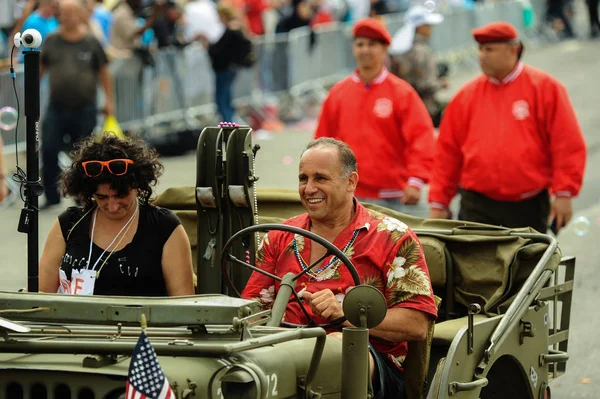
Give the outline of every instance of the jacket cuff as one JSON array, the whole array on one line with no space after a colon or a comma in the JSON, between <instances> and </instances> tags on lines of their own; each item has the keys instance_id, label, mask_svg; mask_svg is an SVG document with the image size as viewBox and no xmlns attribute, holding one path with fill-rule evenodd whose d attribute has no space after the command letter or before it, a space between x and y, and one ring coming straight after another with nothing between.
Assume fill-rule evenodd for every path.
<instances>
[{"instance_id":1,"label":"jacket cuff","mask_svg":"<svg viewBox=\"0 0 600 399\"><path fill-rule=\"evenodd\" d=\"M433 209L448 210L448 206L446 206L438 202L431 202L430 204L430 208Z\"/></svg>"},{"instance_id":2,"label":"jacket cuff","mask_svg":"<svg viewBox=\"0 0 600 399\"><path fill-rule=\"evenodd\" d=\"M571 192L569 191L557 191L555 194L556 197L559 198L572 198L573 196Z\"/></svg>"},{"instance_id":3,"label":"jacket cuff","mask_svg":"<svg viewBox=\"0 0 600 399\"><path fill-rule=\"evenodd\" d=\"M407 185L415 187L421 190L425 183L422 179L415 177L410 177L407 182Z\"/></svg>"}]
</instances>

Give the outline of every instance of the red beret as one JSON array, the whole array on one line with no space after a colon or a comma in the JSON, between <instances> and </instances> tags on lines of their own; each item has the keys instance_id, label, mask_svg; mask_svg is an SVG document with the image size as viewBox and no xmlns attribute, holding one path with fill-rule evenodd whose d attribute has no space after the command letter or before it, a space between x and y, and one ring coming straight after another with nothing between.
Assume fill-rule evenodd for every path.
<instances>
[{"instance_id":1,"label":"red beret","mask_svg":"<svg viewBox=\"0 0 600 399\"><path fill-rule=\"evenodd\" d=\"M476 41L481 44L495 42L512 42L518 40L518 32L514 26L507 22L500 21L498 22L493 22L478 28L472 30L472 33Z\"/></svg>"},{"instance_id":2,"label":"red beret","mask_svg":"<svg viewBox=\"0 0 600 399\"><path fill-rule=\"evenodd\" d=\"M384 24L378 20L373 18L363 18L356 23L353 29L353 37L365 37L380 41L386 44L386 45L390 45L392 40L391 36Z\"/></svg>"}]
</instances>

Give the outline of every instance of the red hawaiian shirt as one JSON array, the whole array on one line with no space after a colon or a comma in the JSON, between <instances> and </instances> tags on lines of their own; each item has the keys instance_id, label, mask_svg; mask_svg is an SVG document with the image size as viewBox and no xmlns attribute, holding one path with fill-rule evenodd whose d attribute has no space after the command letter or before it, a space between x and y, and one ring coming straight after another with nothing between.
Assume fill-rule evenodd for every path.
<instances>
[{"instance_id":1,"label":"red hawaiian shirt","mask_svg":"<svg viewBox=\"0 0 600 399\"><path fill-rule=\"evenodd\" d=\"M356 202L356 213L350 224L335 239L334 244L350 258L357 270L363 284L369 284L379 289L385 297L389 308L413 308L424 312L437 319L437 310L422 247L413 231L406 225L398 220L369 209ZM300 261L309 259L311 241L299 235L281 231L270 231L261 242L257 254L257 267L281 277L290 272L296 274L303 270ZM313 273L306 273L298 279L296 287L297 292L306 287L311 293L330 288L341 304L346 294L355 284L350 274L343 264L336 258L328 268L332 257L328 257ZM266 309L270 307L279 288L279 283L267 276L254 272L251 276L242 294L243 298L259 300ZM386 355L400 368L408 349L407 342L396 343L373 337L369 340L375 350ZM307 324L308 321L295 300L290 300L284 316L285 321L297 324ZM306 213L283 222L285 224L309 230L311 221ZM315 322L324 323L328 321L313 314L307 304L305 308Z\"/></svg>"}]
</instances>

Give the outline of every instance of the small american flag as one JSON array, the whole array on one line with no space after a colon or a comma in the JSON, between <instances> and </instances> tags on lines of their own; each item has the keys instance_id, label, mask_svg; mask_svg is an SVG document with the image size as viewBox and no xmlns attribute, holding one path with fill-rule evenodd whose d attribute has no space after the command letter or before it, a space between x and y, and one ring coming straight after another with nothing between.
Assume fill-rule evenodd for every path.
<instances>
[{"instance_id":1,"label":"small american flag","mask_svg":"<svg viewBox=\"0 0 600 399\"><path fill-rule=\"evenodd\" d=\"M129 368L128 379L126 386L126 399L175 399L175 396L160 366L155 352L148 339L147 335L142 331L134 351Z\"/></svg>"}]
</instances>

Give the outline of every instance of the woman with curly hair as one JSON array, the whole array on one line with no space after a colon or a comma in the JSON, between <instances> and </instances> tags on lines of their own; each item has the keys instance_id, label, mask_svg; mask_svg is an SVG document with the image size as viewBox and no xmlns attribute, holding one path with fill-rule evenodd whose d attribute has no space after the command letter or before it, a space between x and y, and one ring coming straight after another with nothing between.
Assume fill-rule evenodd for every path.
<instances>
[{"instance_id":1,"label":"woman with curly hair","mask_svg":"<svg viewBox=\"0 0 600 399\"><path fill-rule=\"evenodd\" d=\"M191 249L188 238L178 218L169 210L151 205L149 201L163 168L155 151L146 146L142 140L133 137L127 140L122 140L110 135L105 135L100 138L92 136L83 140L77 145L71 167L62 174L60 183L63 195L77 199L83 206L69 208L60 215L49 232L39 264L39 288L41 292L48 292L85 295L156 296L194 295Z\"/></svg>"}]
</instances>

